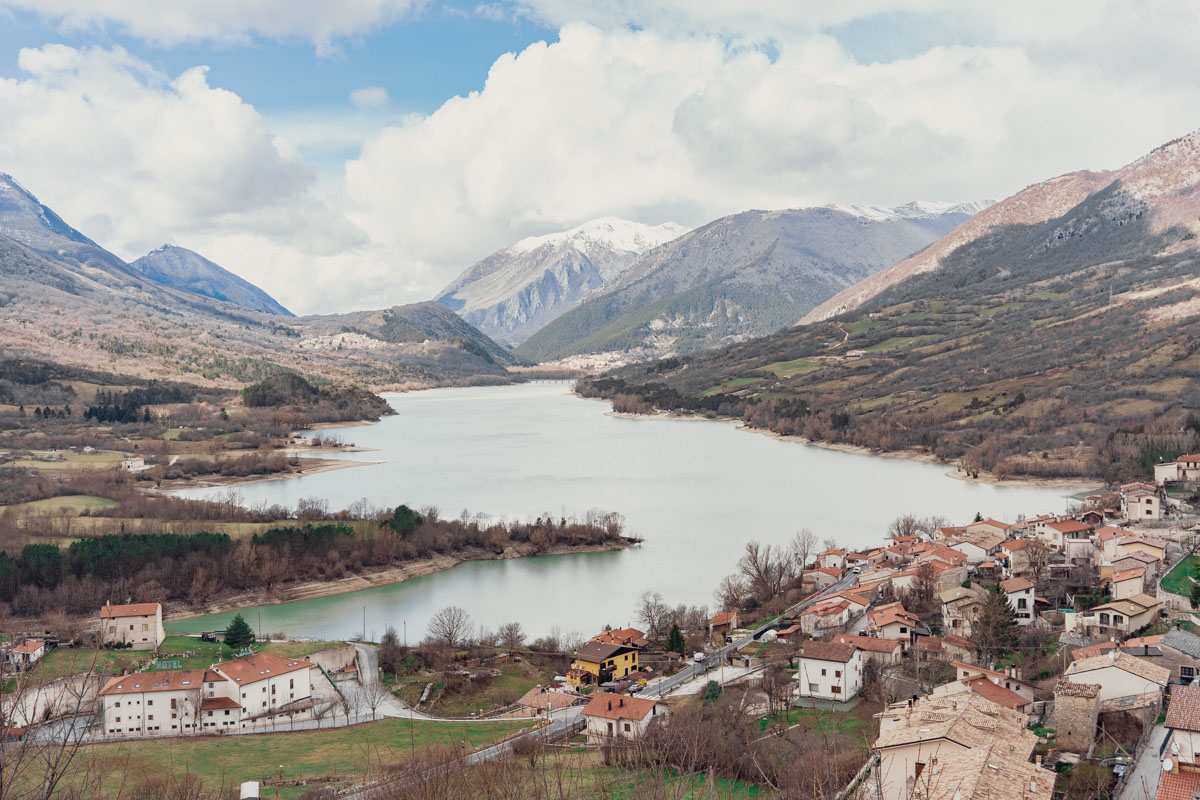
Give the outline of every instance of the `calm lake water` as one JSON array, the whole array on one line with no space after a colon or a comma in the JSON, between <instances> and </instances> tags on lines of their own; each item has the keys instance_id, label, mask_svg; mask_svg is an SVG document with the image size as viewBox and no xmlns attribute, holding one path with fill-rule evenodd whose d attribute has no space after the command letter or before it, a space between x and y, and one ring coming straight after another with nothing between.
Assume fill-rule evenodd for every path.
<instances>
[{"instance_id":1,"label":"calm lake water","mask_svg":"<svg viewBox=\"0 0 1200 800\"><path fill-rule=\"evenodd\" d=\"M245 610L247 620L264 631L336 639L363 632L375 639L390 623L412 643L424 636L424 622L440 607L458 604L489 629L517 619L531 635L545 634L554 626L590 635L604 626L633 624L636 599L647 588L660 592L669 603L712 604L712 591L735 563L748 539L784 544L803 526L850 549L881 544L887 524L900 514L941 515L961 524L978 512L1002 520L1065 509L1069 489L977 485L945 477L950 467L833 451L739 430L734 422L610 416L608 403L574 397L564 382L502 387L440 390L388 396L398 414L377 424L336 431L348 442L378 450L345 456L378 464L238 487L247 505L265 502L294 506L299 498L323 497L337 510L363 497L378 505L437 506L443 516L457 516L463 509L508 519L581 515L593 508L623 513L629 533L644 537L645 543L621 552L468 563L438 574L359 592ZM232 613L166 624L171 632L191 632L224 626ZM228 489L181 491L191 497L220 496Z\"/></svg>"}]
</instances>

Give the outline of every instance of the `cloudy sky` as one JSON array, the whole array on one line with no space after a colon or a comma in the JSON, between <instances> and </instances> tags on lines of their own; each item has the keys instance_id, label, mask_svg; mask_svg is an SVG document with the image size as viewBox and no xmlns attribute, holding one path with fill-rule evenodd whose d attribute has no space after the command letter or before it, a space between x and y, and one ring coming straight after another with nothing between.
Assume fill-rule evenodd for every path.
<instances>
[{"instance_id":1,"label":"cloudy sky","mask_svg":"<svg viewBox=\"0 0 1200 800\"><path fill-rule=\"evenodd\" d=\"M422 0L0 0L0 165L77 227L127 260L167 242L196 250L261 286L300 314L366 308L429 298L471 263L517 238L566 228L603 215L694 226L739 209L1003 197L1031 183L1072 170L1114 168L1200 126L1200 18L1190 0L1020 2L963 5L959 0L835 3L800 0L533 0L453 4Z\"/></svg>"}]
</instances>

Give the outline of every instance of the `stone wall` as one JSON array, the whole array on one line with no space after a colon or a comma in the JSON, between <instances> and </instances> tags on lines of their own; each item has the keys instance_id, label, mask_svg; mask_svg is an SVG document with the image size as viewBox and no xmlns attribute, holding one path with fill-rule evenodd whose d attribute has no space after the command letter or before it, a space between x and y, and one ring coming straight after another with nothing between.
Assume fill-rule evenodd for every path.
<instances>
[{"instance_id":1,"label":"stone wall","mask_svg":"<svg viewBox=\"0 0 1200 800\"><path fill-rule=\"evenodd\" d=\"M1055 688L1054 722L1057 746L1066 751L1084 754L1088 752L1095 737L1099 708L1098 696L1101 686L1093 684L1074 684L1062 679Z\"/></svg>"}]
</instances>

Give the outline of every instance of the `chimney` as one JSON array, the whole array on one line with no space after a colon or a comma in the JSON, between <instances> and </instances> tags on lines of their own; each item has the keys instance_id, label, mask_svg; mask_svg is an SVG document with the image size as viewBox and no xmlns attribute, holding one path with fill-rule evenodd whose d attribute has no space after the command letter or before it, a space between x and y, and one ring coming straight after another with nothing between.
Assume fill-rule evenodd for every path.
<instances>
[{"instance_id":1,"label":"chimney","mask_svg":"<svg viewBox=\"0 0 1200 800\"><path fill-rule=\"evenodd\" d=\"M619 706L622 707L623 707L623 698L622 696L619 700Z\"/></svg>"},{"instance_id":2,"label":"chimney","mask_svg":"<svg viewBox=\"0 0 1200 800\"><path fill-rule=\"evenodd\" d=\"M612 704L610 699L608 702L608 710L611 711L612 709Z\"/></svg>"}]
</instances>

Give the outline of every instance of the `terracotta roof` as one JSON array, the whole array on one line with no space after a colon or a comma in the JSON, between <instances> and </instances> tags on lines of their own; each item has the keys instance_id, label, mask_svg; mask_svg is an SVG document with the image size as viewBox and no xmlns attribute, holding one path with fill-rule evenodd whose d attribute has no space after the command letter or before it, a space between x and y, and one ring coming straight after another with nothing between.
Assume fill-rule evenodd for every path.
<instances>
[{"instance_id":1,"label":"terracotta roof","mask_svg":"<svg viewBox=\"0 0 1200 800\"><path fill-rule=\"evenodd\" d=\"M28 639L12 649L16 652L25 653L32 653L36 652L40 649L43 649L45 645L44 641L36 639Z\"/></svg>"},{"instance_id":2,"label":"terracotta roof","mask_svg":"<svg viewBox=\"0 0 1200 800\"><path fill-rule=\"evenodd\" d=\"M1097 536L1101 542L1105 542L1115 537L1120 537L1132 535L1132 532L1119 528L1110 526L1106 526L1096 530Z\"/></svg>"},{"instance_id":3,"label":"terracotta roof","mask_svg":"<svg viewBox=\"0 0 1200 800\"><path fill-rule=\"evenodd\" d=\"M1185 772L1178 769L1172 772L1164 772L1160 774L1156 800L1194 800L1195 793L1200 792L1200 773L1192 772Z\"/></svg>"},{"instance_id":4,"label":"terracotta roof","mask_svg":"<svg viewBox=\"0 0 1200 800\"><path fill-rule=\"evenodd\" d=\"M1166 668L1135 657L1123 652L1118 652L1115 659L1108 654L1076 661L1069 666L1066 674L1070 676L1082 674L1110 667L1115 667L1163 687L1169 682L1171 671Z\"/></svg>"},{"instance_id":5,"label":"terracotta roof","mask_svg":"<svg viewBox=\"0 0 1200 800\"><path fill-rule=\"evenodd\" d=\"M984 667L967 664L959 661L952 661L951 664L956 669L988 675L996 676L1010 682L1025 685L1027 685L1026 682L1002 672Z\"/></svg>"},{"instance_id":6,"label":"terracotta roof","mask_svg":"<svg viewBox=\"0 0 1200 800\"><path fill-rule=\"evenodd\" d=\"M832 641L839 644L848 644L865 651L885 653L894 653L900 646L902 640L883 637L875 637L856 635L846 635L838 634L833 637Z\"/></svg>"},{"instance_id":7,"label":"terracotta roof","mask_svg":"<svg viewBox=\"0 0 1200 800\"><path fill-rule=\"evenodd\" d=\"M851 603L865 607L870 605L870 599L859 594L853 589L848 589L833 593L826 596L828 599L837 598L845 599Z\"/></svg>"},{"instance_id":8,"label":"terracotta roof","mask_svg":"<svg viewBox=\"0 0 1200 800\"><path fill-rule=\"evenodd\" d=\"M1122 554L1114 559L1114 563L1120 561L1127 559L1133 559L1141 562L1145 564L1159 564L1159 559L1149 554L1142 551L1134 551L1134 552Z\"/></svg>"},{"instance_id":9,"label":"terracotta roof","mask_svg":"<svg viewBox=\"0 0 1200 800\"><path fill-rule=\"evenodd\" d=\"M1145 567L1137 567L1114 573L1111 579L1113 583L1129 580L1143 578L1145 571Z\"/></svg>"},{"instance_id":10,"label":"terracotta roof","mask_svg":"<svg viewBox=\"0 0 1200 800\"><path fill-rule=\"evenodd\" d=\"M272 677L300 670L310 669L313 665L309 662L285 658L267 653L260 653L215 665L214 669L239 685L246 685Z\"/></svg>"},{"instance_id":11,"label":"terracotta roof","mask_svg":"<svg viewBox=\"0 0 1200 800\"><path fill-rule=\"evenodd\" d=\"M843 611L849 607L849 602L843 599L835 602L824 603L809 608L802 612L801 616L824 616Z\"/></svg>"},{"instance_id":12,"label":"terracotta roof","mask_svg":"<svg viewBox=\"0 0 1200 800\"><path fill-rule=\"evenodd\" d=\"M1011 539L1013 540L1008 540L1002 543L1001 547L1010 552L1017 550L1023 549L1029 546L1030 542L1022 539Z\"/></svg>"},{"instance_id":13,"label":"terracotta roof","mask_svg":"<svg viewBox=\"0 0 1200 800\"><path fill-rule=\"evenodd\" d=\"M185 690L194 689L199 690L205 682L224 681L225 677L211 670L196 669L190 670L154 671L135 673L110 679L99 693L103 696L148 692Z\"/></svg>"},{"instance_id":14,"label":"terracotta roof","mask_svg":"<svg viewBox=\"0 0 1200 800\"><path fill-rule=\"evenodd\" d=\"M857 648L852 644L845 644L834 641L811 640L803 643L797 655L800 659L810 659L843 663L850 662Z\"/></svg>"},{"instance_id":15,"label":"terracotta roof","mask_svg":"<svg viewBox=\"0 0 1200 800\"><path fill-rule=\"evenodd\" d=\"M580 699L578 695L556 690L547 686L535 686L527 692L517 701L518 705L544 710L549 706L552 711L571 706Z\"/></svg>"},{"instance_id":16,"label":"terracotta roof","mask_svg":"<svg viewBox=\"0 0 1200 800\"><path fill-rule=\"evenodd\" d=\"M1122 644L1122 648L1149 646L1156 646L1162 643L1167 634L1160 634L1158 635L1147 636L1128 639Z\"/></svg>"},{"instance_id":17,"label":"terracotta roof","mask_svg":"<svg viewBox=\"0 0 1200 800\"><path fill-rule=\"evenodd\" d=\"M970 649L974 648L974 644L967 638L958 634L952 633L945 633L942 638L945 643L957 647Z\"/></svg>"},{"instance_id":18,"label":"terracotta roof","mask_svg":"<svg viewBox=\"0 0 1200 800\"><path fill-rule=\"evenodd\" d=\"M1031 702L1011 690L993 683L989 678L983 675L963 680L962 683L972 691L990 701L1010 709L1020 709Z\"/></svg>"},{"instance_id":19,"label":"terracotta roof","mask_svg":"<svg viewBox=\"0 0 1200 800\"><path fill-rule=\"evenodd\" d=\"M1148 545L1157 549L1165 549L1167 544L1165 540L1155 537L1144 535L1134 535L1122 538L1118 543L1118 547L1123 546L1136 544L1140 543Z\"/></svg>"},{"instance_id":20,"label":"terracotta roof","mask_svg":"<svg viewBox=\"0 0 1200 800\"><path fill-rule=\"evenodd\" d=\"M1065 678L1061 678L1057 683L1054 690L1055 695L1059 695L1072 697L1091 698L1096 698L1102 689L1101 684L1090 684L1074 683Z\"/></svg>"},{"instance_id":21,"label":"terracotta roof","mask_svg":"<svg viewBox=\"0 0 1200 800\"><path fill-rule=\"evenodd\" d=\"M226 709L241 708L240 703L236 699L225 697L207 697L202 699L201 706L201 710L218 709Z\"/></svg>"},{"instance_id":22,"label":"terracotta roof","mask_svg":"<svg viewBox=\"0 0 1200 800\"><path fill-rule=\"evenodd\" d=\"M625 644L640 647L646 645L645 635L642 631L632 628L623 628L604 631L592 637L589 641L616 644Z\"/></svg>"},{"instance_id":23,"label":"terracotta roof","mask_svg":"<svg viewBox=\"0 0 1200 800\"><path fill-rule=\"evenodd\" d=\"M581 713L585 716L614 720L627 719L640 721L649 716L658 702L652 699L621 695L604 692L596 692Z\"/></svg>"},{"instance_id":24,"label":"terracotta roof","mask_svg":"<svg viewBox=\"0 0 1200 800\"><path fill-rule=\"evenodd\" d=\"M153 616L157 614L161 607L159 603L139 603L123 605L106 605L101 608L100 619L140 616Z\"/></svg>"},{"instance_id":25,"label":"terracotta roof","mask_svg":"<svg viewBox=\"0 0 1200 800\"><path fill-rule=\"evenodd\" d=\"M982 602L984 598L979 592L967 587L955 587L942 592L938 596L939 600L944 604L953 604L965 600L970 600L976 602Z\"/></svg>"},{"instance_id":26,"label":"terracotta roof","mask_svg":"<svg viewBox=\"0 0 1200 800\"><path fill-rule=\"evenodd\" d=\"M1000 582L1000 588L1006 593L1012 593L1027 590L1033 588L1033 583L1024 578L1016 577Z\"/></svg>"},{"instance_id":27,"label":"terracotta roof","mask_svg":"<svg viewBox=\"0 0 1200 800\"><path fill-rule=\"evenodd\" d=\"M841 572L836 569L831 567L816 567L804 570L804 574L818 572L829 575L836 578L841 576Z\"/></svg>"},{"instance_id":28,"label":"terracotta roof","mask_svg":"<svg viewBox=\"0 0 1200 800\"><path fill-rule=\"evenodd\" d=\"M1060 532L1065 534L1088 530L1092 527L1076 520L1063 520L1065 521L1047 523L1047 527L1052 528Z\"/></svg>"},{"instance_id":29,"label":"terracotta roof","mask_svg":"<svg viewBox=\"0 0 1200 800\"><path fill-rule=\"evenodd\" d=\"M1006 530L1013 526L1009 524L1001 521L989 518L987 519L981 520L970 523L966 526L967 528L978 525L987 525L1001 528Z\"/></svg>"},{"instance_id":30,"label":"terracotta roof","mask_svg":"<svg viewBox=\"0 0 1200 800\"><path fill-rule=\"evenodd\" d=\"M1200 687L1190 686L1179 686L1173 688L1170 706L1167 713L1165 723L1168 728L1180 729L1191 731L1200 731Z\"/></svg>"},{"instance_id":31,"label":"terracotta roof","mask_svg":"<svg viewBox=\"0 0 1200 800\"><path fill-rule=\"evenodd\" d=\"M822 552L818 554L818 558L825 555L839 555L844 556L846 553L846 551L841 549L831 549Z\"/></svg>"},{"instance_id":32,"label":"terracotta roof","mask_svg":"<svg viewBox=\"0 0 1200 800\"><path fill-rule=\"evenodd\" d=\"M732 622L737 612L735 611L730 611L712 617L709 622L710 625L719 625L728 622Z\"/></svg>"},{"instance_id":33,"label":"terracotta roof","mask_svg":"<svg viewBox=\"0 0 1200 800\"><path fill-rule=\"evenodd\" d=\"M920 651L941 653L943 648L943 642L942 638L933 636L921 637L917 639L917 649Z\"/></svg>"},{"instance_id":34,"label":"terracotta roof","mask_svg":"<svg viewBox=\"0 0 1200 800\"><path fill-rule=\"evenodd\" d=\"M978 568L993 568L996 566L996 562L993 560L990 560L982 562L978 565Z\"/></svg>"},{"instance_id":35,"label":"terracotta roof","mask_svg":"<svg viewBox=\"0 0 1200 800\"><path fill-rule=\"evenodd\" d=\"M868 620L877 627L882 627L897 622L916 627L920 622L918 618L906 610L899 601L872 609L867 612Z\"/></svg>"},{"instance_id":36,"label":"terracotta roof","mask_svg":"<svg viewBox=\"0 0 1200 800\"><path fill-rule=\"evenodd\" d=\"M1083 660L1099 656L1116 649L1116 645L1112 642L1104 642L1079 648L1071 652L1071 657L1073 661Z\"/></svg>"}]
</instances>

